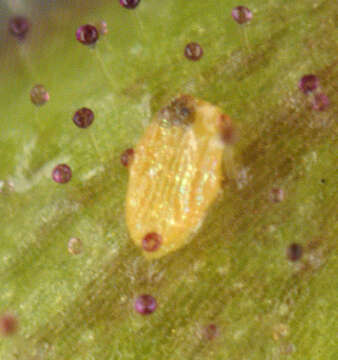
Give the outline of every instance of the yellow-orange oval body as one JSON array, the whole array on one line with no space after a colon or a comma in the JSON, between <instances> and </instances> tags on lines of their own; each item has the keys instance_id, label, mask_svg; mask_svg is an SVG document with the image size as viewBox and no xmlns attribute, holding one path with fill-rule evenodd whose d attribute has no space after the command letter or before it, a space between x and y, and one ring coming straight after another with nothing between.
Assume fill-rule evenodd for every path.
<instances>
[{"instance_id":1,"label":"yellow-orange oval body","mask_svg":"<svg viewBox=\"0 0 338 360\"><path fill-rule=\"evenodd\" d=\"M210 206L220 191L223 177L222 165L225 151L229 146L225 144L220 135L220 120L222 113L219 108L211 104L186 95L182 95L174 100L169 106L161 110L154 120L148 127L139 142L134 149L134 158L129 169L129 178L126 202L126 221L130 235L136 245L140 247L147 258L158 258L181 247L189 241L202 222ZM146 251L142 243L147 234L160 234L161 242L160 246L156 246L156 251ZM229 148L229 155L233 151Z\"/></svg>"}]
</instances>

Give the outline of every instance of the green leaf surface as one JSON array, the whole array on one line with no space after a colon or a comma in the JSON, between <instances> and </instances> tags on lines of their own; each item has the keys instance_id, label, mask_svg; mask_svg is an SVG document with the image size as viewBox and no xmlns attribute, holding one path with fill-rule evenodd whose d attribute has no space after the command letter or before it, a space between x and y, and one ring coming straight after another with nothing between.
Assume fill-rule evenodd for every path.
<instances>
[{"instance_id":1,"label":"green leaf surface","mask_svg":"<svg viewBox=\"0 0 338 360\"><path fill-rule=\"evenodd\" d=\"M33 27L26 42L20 43L3 32L6 42L0 57L0 108L0 220L0 312L9 311L17 315L21 327L14 337L0 339L0 359L59 359L187 360L193 359L240 360L285 359L334 360L337 355L337 177L337 19L335 2L326 0L269 1L253 0L246 4L254 13L249 25L240 26L231 18L231 9L239 3L231 0L143 0L134 11L123 9L117 1L105 1L86 9L57 7L43 17L32 12ZM237 180L226 185L194 239L184 248L156 261L146 261L129 237L124 218L124 207L128 174L120 162L120 153L135 144L157 111L179 93L187 93L219 106L232 118L241 135L234 148L239 174ZM310 72L320 78L320 90L331 98L327 111L317 112L311 108L312 95L305 96L297 87L299 79ZM76 42L75 31L79 25L107 21L109 33L101 38L93 50ZM146 318L134 312L134 298L143 293L151 293L158 301L157 311ZM87 129L78 129L72 122L72 114L83 105L95 111L95 122ZM52 97L48 103L37 109L30 101L29 90L37 83L44 84ZM52 181L50 172L58 163L67 163L73 170L72 181L62 185ZM203 47L204 57L193 63L184 57L184 46L193 40ZM300 261L293 263L286 258L286 249L290 243L301 243L305 253ZM72 255L66 250L70 237L79 237L84 245L82 255ZM218 327L218 336L210 342L204 335L205 326L212 323ZM284 200L275 204L270 198L272 188L282 188Z\"/></svg>"}]
</instances>

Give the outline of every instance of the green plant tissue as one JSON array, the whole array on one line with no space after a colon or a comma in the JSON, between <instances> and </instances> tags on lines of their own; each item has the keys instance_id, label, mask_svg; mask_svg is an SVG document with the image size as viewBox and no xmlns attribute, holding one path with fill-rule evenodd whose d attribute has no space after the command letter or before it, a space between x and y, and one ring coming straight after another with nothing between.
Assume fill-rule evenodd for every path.
<instances>
[{"instance_id":1,"label":"green plant tissue","mask_svg":"<svg viewBox=\"0 0 338 360\"><path fill-rule=\"evenodd\" d=\"M251 0L242 5L232 0L141 0L135 8L126 8L117 1L3 1L0 5L0 325L0 360L7 360L203 360L332 360L337 359L337 278L337 150L337 41L338 37L337 4L331 0ZM124 213L129 169L121 164L120 156L128 148L133 148L156 113L179 94L188 94L217 106L230 117L238 135L233 147L236 177L227 182L190 243L158 260L148 261L130 239ZM87 23L102 28L102 20L108 25L106 34L101 33L94 47L85 45L76 40L76 30ZM141 294L151 294L158 306L152 314L142 316L135 307L135 301ZM84 107L93 110L95 117L89 128L78 128L73 121L74 112ZM29 29L22 39L7 27L10 19L19 15L29 19ZM68 164L72 173L71 179L63 184L52 180L52 171L58 164ZM30 90L38 83L48 91L49 101L39 106L32 104ZM252 17L247 23L239 24L231 15L237 5L249 7ZM314 91L305 93L299 88L300 78L314 74L320 83ZM204 54L195 62L185 55L185 46L191 42L201 45ZM17 329L10 335L3 314L11 314L17 322Z\"/></svg>"}]
</instances>

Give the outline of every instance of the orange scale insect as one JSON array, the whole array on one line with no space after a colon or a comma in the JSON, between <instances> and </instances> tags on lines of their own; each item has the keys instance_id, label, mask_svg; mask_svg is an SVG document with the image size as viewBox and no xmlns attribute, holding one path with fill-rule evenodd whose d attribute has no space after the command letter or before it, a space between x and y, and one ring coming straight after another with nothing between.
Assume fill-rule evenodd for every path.
<instances>
[{"instance_id":1,"label":"orange scale insect","mask_svg":"<svg viewBox=\"0 0 338 360\"><path fill-rule=\"evenodd\" d=\"M189 95L182 95L176 98L156 115L154 121L150 124L134 149L134 158L129 170L129 178L126 201L126 222L131 237L135 244L142 249L144 255L149 259L161 257L184 246L189 241L202 223L210 206L214 201L221 190L224 177L224 163L228 172L233 173L233 146L224 139L224 115L218 107ZM228 130L230 119L226 117Z\"/></svg>"}]
</instances>

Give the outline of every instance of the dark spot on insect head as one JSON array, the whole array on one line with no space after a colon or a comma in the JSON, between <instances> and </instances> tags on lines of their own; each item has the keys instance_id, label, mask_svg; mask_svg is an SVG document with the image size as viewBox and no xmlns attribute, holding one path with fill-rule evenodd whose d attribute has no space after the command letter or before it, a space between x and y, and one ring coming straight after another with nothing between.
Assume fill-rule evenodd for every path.
<instances>
[{"instance_id":1,"label":"dark spot on insect head","mask_svg":"<svg viewBox=\"0 0 338 360\"><path fill-rule=\"evenodd\" d=\"M187 95L181 95L173 100L170 104L161 109L158 116L161 126L165 127L178 126L187 126L191 125L194 121L195 111L195 107L196 105L194 100L191 96Z\"/></svg>"}]
</instances>

